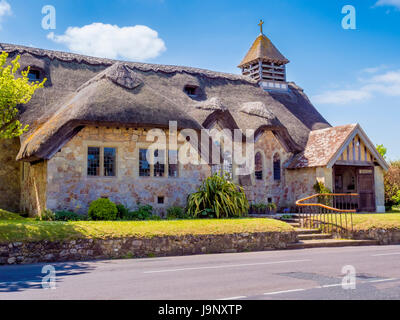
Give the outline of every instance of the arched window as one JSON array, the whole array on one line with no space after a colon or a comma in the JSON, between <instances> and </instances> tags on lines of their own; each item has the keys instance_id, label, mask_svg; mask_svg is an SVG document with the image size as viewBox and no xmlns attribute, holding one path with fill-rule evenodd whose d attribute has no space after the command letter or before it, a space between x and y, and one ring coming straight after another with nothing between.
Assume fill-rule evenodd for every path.
<instances>
[{"instance_id":1,"label":"arched window","mask_svg":"<svg viewBox=\"0 0 400 320\"><path fill-rule=\"evenodd\" d=\"M260 152L257 152L255 156L255 176L256 180L263 180L263 163L262 156Z\"/></svg>"},{"instance_id":2,"label":"arched window","mask_svg":"<svg viewBox=\"0 0 400 320\"><path fill-rule=\"evenodd\" d=\"M276 181L280 181L281 179L281 162L280 157L278 153L277 152L274 156L273 161L273 170L274 180Z\"/></svg>"}]
</instances>

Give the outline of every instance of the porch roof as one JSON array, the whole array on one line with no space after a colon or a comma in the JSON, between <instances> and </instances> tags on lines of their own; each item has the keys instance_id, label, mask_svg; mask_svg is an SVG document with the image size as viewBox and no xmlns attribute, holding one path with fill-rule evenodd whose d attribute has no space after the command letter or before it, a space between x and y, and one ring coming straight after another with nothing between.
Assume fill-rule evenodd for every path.
<instances>
[{"instance_id":1,"label":"porch roof","mask_svg":"<svg viewBox=\"0 0 400 320\"><path fill-rule=\"evenodd\" d=\"M359 124L351 124L346 125L311 131L306 145L304 151L295 156L289 165L287 169L294 169L314 167L332 167L342 154L345 149L350 143L356 135L360 136L370 152L374 156L375 160L384 170L388 170L388 165L382 156L381 156L360 126Z\"/></svg>"}]
</instances>

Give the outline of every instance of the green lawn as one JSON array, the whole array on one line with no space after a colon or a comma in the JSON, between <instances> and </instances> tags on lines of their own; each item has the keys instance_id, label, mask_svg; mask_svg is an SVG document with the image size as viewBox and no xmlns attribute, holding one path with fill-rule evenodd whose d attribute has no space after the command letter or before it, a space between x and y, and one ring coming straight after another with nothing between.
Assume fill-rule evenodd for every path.
<instances>
[{"instance_id":1,"label":"green lawn","mask_svg":"<svg viewBox=\"0 0 400 320\"><path fill-rule=\"evenodd\" d=\"M389 229L400 229L400 211L393 211L398 213L373 214L356 214L353 216L354 230L365 230L378 228Z\"/></svg>"},{"instance_id":2,"label":"green lawn","mask_svg":"<svg viewBox=\"0 0 400 320\"><path fill-rule=\"evenodd\" d=\"M17 214L13 213L0 209L0 220L24 220L24 218Z\"/></svg>"},{"instance_id":3,"label":"green lawn","mask_svg":"<svg viewBox=\"0 0 400 320\"><path fill-rule=\"evenodd\" d=\"M150 237L172 235L201 235L222 234L266 232L281 231L290 231L294 229L287 224L274 219L238 219L216 220L191 220L169 221L122 221L108 222L90 221L68 222L58 222L36 221L30 220L6 220L0 221L0 242L19 241L62 240L66 239L97 238L145 237Z\"/></svg>"}]
</instances>

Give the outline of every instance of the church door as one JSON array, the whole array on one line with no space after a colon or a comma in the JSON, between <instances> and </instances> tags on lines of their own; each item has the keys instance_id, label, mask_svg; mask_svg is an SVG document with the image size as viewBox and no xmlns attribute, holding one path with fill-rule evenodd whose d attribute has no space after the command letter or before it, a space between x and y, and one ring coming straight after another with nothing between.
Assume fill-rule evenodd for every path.
<instances>
[{"instance_id":1,"label":"church door","mask_svg":"<svg viewBox=\"0 0 400 320\"><path fill-rule=\"evenodd\" d=\"M375 197L374 174L374 167L368 167L366 168L361 168L357 170L358 182L358 192L360 196L359 203L359 211L363 212L372 212L376 210L375 205Z\"/></svg>"}]
</instances>

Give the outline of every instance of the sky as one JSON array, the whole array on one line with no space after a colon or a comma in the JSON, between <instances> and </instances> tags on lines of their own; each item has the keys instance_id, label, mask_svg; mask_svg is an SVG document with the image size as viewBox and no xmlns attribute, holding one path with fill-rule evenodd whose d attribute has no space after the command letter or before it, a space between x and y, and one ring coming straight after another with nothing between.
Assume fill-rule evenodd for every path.
<instances>
[{"instance_id":1,"label":"sky","mask_svg":"<svg viewBox=\"0 0 400 320\"><path fill-rule=\"evenodd\" d=\"M383 144L388 150L388 160L400 159L400 42L400 0L253 0L249 1L227 0L87 0L83 1L73 0L0 0L0 42L17 44L131 61L190 66L232 73L241 73L237 67L259 33L258 20L264 19L264 32L281 52L291 61L287 67L287 79L302 87L320 113L334 126L359 122L374 144ZM343 18L345 25L355 21L354 29L344 29ZM355 11L351 12L342 10L345 5L351 5Z\"/></svg>"}]
</instances>

